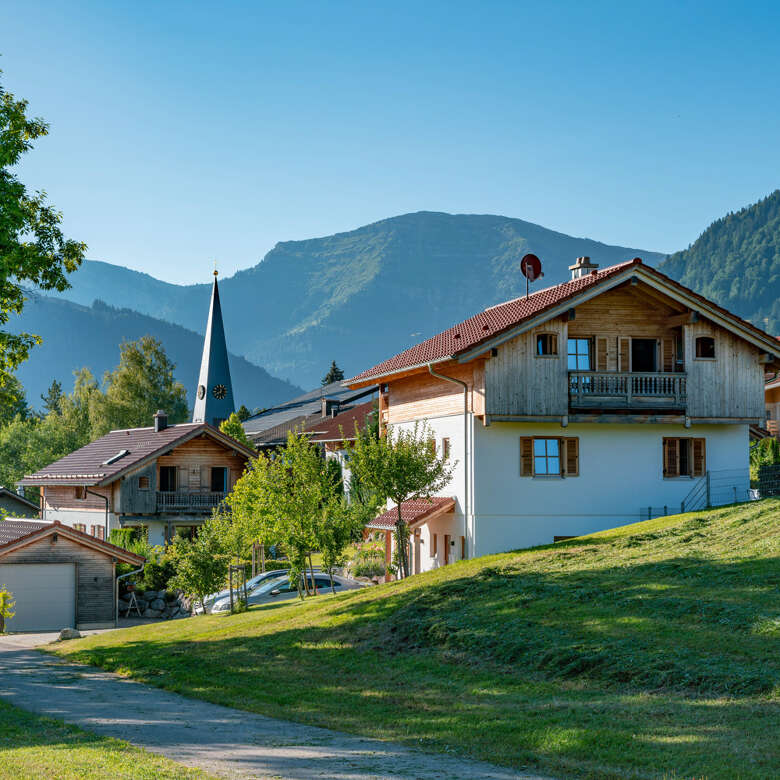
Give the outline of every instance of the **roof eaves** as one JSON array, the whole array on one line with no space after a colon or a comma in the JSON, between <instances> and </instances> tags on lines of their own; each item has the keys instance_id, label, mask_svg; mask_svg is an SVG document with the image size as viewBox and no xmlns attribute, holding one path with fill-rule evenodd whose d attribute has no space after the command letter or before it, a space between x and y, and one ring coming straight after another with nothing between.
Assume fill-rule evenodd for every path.
<instances>
[{"instance_id":1,"label":"roof eaves","mask_svg":"<svg viewBox=\"0 0 780 780\"><path fill-rule=\"evenodd\" d=\"M456 355L448 355L401 368L394 369L380 374L373 374L357 380L358 375L348 381L350 388L357 385L381 383L382 379L396 374L410 372L425 368L429 365L433 365L449 361L455 358Z\"/></svg>"}]
</instances>

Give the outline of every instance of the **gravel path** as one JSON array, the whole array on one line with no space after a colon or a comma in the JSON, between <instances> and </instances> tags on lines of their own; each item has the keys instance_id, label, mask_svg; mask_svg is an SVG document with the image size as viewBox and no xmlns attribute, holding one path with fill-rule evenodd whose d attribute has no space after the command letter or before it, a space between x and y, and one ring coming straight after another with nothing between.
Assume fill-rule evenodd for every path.
<instances>
[{"instance_id":1,"label":"gravel path","mask_svg":"<svg viewBox=\"0 0 780 780\"><path fill-rule=\"evenodd\" d=\"M0 638L0 698L18 707L64 720L96 733L121 738L186 765L229 778L261 778L359 780L371 778L438 780L445 778L468 778L545 780L537 775L518 773L483 763L450 756L421 753L392 743L279 720L199 701L134 682L93 667L72 664L30 648L52 637L12 635Z\"/></svg>"}]
</instances>

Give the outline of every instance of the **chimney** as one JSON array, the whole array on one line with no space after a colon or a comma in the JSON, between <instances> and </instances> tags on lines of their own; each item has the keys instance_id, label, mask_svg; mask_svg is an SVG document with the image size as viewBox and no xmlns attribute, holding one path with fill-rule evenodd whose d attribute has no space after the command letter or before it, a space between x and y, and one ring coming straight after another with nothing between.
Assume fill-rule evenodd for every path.
<instances>
[{"instance_id":1,"label":"chimney","mask_svg":"<svg viewBox=\"0 0 780 780\"><path fill-rule=\"evenodd\" d=\"M573 280L581 278L588 275L592 271L598 269L598 264L592 263L587 255L582 257L578 257L574 265L569 266L569 270L571 271L571 279Z\"/></svg>"},{"instance_id":2,"label":"chimney","mask_svg":"<svg viewBox=\"0 0 780 780\"><path fill-rule=\"evenodd\" d=\"M158 410L154 416L154 427L155 433L163 432L168 426L167 413L162 410Z\"/></svg>"},{"instance_id":3,"label":"chimney","mask_svg":"<svg viewBox=\"0 0 780 780\"><path fill-rule=\"evenodd\" d=\"M340 402L338 399L328 399L323 397L321 400L321 418L335 417L339 410Z\"/></svg>"}]
</instances>

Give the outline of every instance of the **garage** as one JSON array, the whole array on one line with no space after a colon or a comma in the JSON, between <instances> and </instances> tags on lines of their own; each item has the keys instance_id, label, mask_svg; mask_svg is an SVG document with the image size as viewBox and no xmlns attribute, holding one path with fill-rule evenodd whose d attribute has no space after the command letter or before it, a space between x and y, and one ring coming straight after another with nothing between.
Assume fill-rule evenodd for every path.
<instances>
[{"instance_id":1,"label":"garage","mask_svg":"<svg viewBox=\"0 0 780 780\"><path fill-rule=\"evenodd\" d=\"M5 630L13 632L36 631L52 631L76 625L75 615L76 599L76 563L42 564L4 564L0 563L0 583L13 593L16 604L14 617L7 621Z\"/></svg>"},{"instance_id":2,"label":"garage","mask_svg":"<svg viewBox=\"0 0 780 780\"><path fill-rule=\"evenodd\" d=\"M67 627L84 629L107 628L116 626L116 564L125 563L139 569L145 562L144 558L112 544L55 521L8 519L0 522L0 585L5 585L15 601L15 616L8 620L6 630L13 632L57 631Z\"/></svg>"}]
</instances>

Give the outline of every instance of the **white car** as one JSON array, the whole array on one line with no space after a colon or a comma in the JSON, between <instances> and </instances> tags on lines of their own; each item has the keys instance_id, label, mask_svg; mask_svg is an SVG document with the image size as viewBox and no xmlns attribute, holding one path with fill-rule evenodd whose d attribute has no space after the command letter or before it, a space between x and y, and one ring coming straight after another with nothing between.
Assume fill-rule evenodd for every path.
<instances>
[{"instance_id":1,"label":"white car","mask_svg":"<svg viewBox=\"0 0 780 780\"><path fill-rule=\"evenodd\" d=\"M290 583L289 577L286 573L284 576L268 580L257 585L247 596L247 605L251 606L270 603L276 601L293 599L298 597L298 588ZM333 589L336 593L366 587L366 584L353 579L333 574ZM320 593L332 593L331 582L328 574L314 571L314 585ZM210 612L215 613L221 613L230 611L230 600L229 593L227 597L219 599L212 604ZM303 575L301 575L301 587L303 584ZM311 583L311 575L307 575L310 583Z\"/></svg>"},{"instance_id":2,"label":"white car","mask_svg":"<svg viewBox=\"0 0 780 780\"><path fill-rule=\"evenodd\" d=\"M273 579L277 579L287 575L287 569L281 569L263 572L247 580L247 590L253 590L263 583ZM222 591L208 595L205 599L205 605L198 605L193 609L194 614L202 614L205 606L205 612L211 612L213 604L219 600L229 599L229 589L224 589Z\"/></svg>"}]
</instances>

